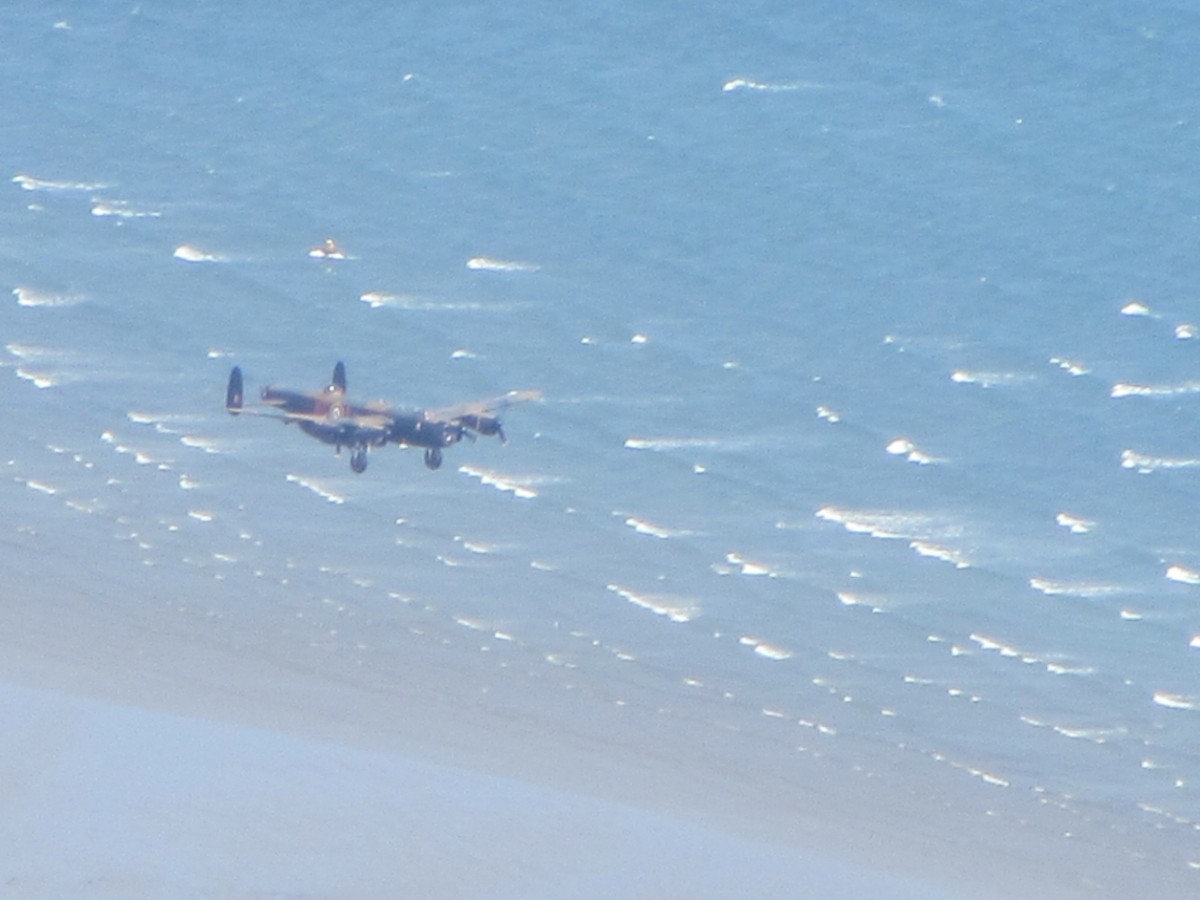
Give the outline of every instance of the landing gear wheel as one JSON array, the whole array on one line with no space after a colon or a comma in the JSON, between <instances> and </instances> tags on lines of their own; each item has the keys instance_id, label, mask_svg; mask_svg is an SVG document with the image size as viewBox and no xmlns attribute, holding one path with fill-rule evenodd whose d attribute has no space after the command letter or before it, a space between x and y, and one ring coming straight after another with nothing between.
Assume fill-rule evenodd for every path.
<instances>
[{"instance_id":1,"label":"landing gear wheel","mask_svg":"<svg viewBox=\"0 0 1200 900\"><path fill-rule=\"evenodd\" d=\"M351 469L357 474L360 474L366 470L368 461L367 452L363 449L359 448L354 450L351 455L350 462Z\"/></svg>"},{"instance_id":2,"label":"landing gear wheel","mask_svg":"<svg viewBox=\"0 0 1200 900\"><path fill-rule=\"evenodd\" d=\"M425 464L429 469L434 470L438 469L442 463L442 452L440 448L431 448L425 450L424 459Z\"/></svg>"}]
</instances>

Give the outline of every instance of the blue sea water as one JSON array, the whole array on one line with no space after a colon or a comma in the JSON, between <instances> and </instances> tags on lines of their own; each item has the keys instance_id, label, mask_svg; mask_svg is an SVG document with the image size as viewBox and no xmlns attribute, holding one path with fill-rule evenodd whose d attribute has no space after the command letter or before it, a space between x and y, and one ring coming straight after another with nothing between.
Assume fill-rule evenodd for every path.
<instances>
[{"instance_id":1,"label":"blue sea water","mask_svg":"<svg viewBox=\"0 0 1200 900\"><path fill-rule=\"evenodd\" d=\"M303 14L215 3L5 7L7 111L0 128L3 385L3 573L11 608L65 595L120 620L177 610L192 638L403 695L401 647L416 637L549 731L602 721L617 745L740 763L739 781L804 802L818 779L871 806L882 783L892 818L947 840L967 828L974 844L1030 847L1027 891L1192 896L1200 883L1200 377L1196 287L1199 17L1185 5L1046 4L982 11L972 4L504 4L310 5ZM347 361L351 395L430 407L529 387L545 396L506 418L510 444L462 444L431 474L413 451L377 451L361 477L326 449L270 422L228 418L221 407L228 367L241 364L251 385L323 386L336 359ZM524 684L558 692L552 707L521 707ZM309 256L334 237L347 259Z\"/></svg>"}]
</instances>

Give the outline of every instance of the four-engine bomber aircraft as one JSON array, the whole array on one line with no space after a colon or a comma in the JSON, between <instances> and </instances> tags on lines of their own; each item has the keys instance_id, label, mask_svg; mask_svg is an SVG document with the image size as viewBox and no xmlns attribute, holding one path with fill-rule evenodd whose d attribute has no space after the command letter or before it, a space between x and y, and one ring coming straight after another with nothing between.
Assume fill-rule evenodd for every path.
<instances>
[{"instance_id":1,"label":"four-engine bomber aircraft","mask_svg":"<svg viewBox=\"0 0 1200 900\"><path fill-rule=\"evenodd\" d=\"M299 392L268 386L261 390L262 407L243 407L243 376L239 366L232 369L227 386L226 409L231 415L248 414L278 419L286 424L294 422L307 434L334 447L339 454L343 447L351 449L350 464L354 473L362 473L367 468L367 451L390 443L423 448L425 465L431 469L438 469L442 462L442 450L467 437L474 441L476 434L499 437L502 443L507 441L501 423L495 413L515 403L540 397L537 391L512 391L497 399L438 410L398 411L382 403L354 404L346 398L346 377L344 364L339 361L335 366L330 384L320 392Z\"/></svg>"}]
</instances>

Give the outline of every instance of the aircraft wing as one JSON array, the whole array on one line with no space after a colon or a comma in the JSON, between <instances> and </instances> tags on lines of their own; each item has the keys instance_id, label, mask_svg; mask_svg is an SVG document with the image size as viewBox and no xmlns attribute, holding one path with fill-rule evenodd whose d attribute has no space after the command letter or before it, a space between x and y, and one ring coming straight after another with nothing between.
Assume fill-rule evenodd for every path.
<instances>
[{"instance_id":1,"label":"aircraft wing","mask_svg":"<svg viewBox=\"0 0 1200 900\"><path fill-rule=\"evenodd\" d=\"M468 403L437 409L426 410L423 415L427 420L449 422L455 422L467 418L490 416L515 404L541 399L541 391L519 391L513 390L503 395L489 400Z\"/></svg>"}]
</instances>

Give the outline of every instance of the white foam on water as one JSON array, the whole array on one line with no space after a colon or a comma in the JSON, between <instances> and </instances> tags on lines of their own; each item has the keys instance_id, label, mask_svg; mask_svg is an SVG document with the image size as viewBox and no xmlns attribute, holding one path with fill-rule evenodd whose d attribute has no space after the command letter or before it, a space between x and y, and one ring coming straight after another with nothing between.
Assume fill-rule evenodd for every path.
<instances>
[{"instance_id":1,"label":"white foam on water","mask_svg":"<svg viewBox=\"0 0 1200 900\"><path fill-rule=\"evenodd\" d=\"M865 534L878 539L895 539L915 541L939 541L961 537L963 532L962 526L944 517L902 510L856 510L827 506L817 510L815 517L841 525L850 533Z\"/></svg>"},{"instance_id":2,"label":"white foam on water","mask_svg":"<svg viewBox=\"0 0 1200 900\"><path fill-rule=\"evenodd\" d=\"M764 658L775 661L787 660L793 656L792 652L780 646L772 644L753 636L745 635L739 638L739 644L751 647L756 654Z\"/></svg>"},{"instance_id":3,"label":"white foam on water","mask_svg":"<svg viewBox=\"0 0 1200 900\"><path fill-rule=\"evenodd\" d=\"M632 437L625 440L624 448L635 450L644 450L661 452L682 449L714 447L720 446L721 442L713 438L674 438L670 437L654 438L644 438Z\"/></svg>"},{"instance_id":4,"label":"white foam on water","mask_svg":"<svg viewBox=\"0 0 1200 900\"><path fill-rule=\"evenodd\" d=\"M330 489L314 479L290 473L286 477L288 482L297 484L307 489L328 502L336 504L342 504L346 502L345 496Z\"/></svg>"},{"instance_id":5,"label":"white foam on water","mask_svg":"<svg viewBox=\"0 0 1200 900\"><path fill-rule=\"evenodd\" d=\"M1073 514L1065 512L1059 512L1056 517L1056 523L1061 526L1068 529L1074 534L1083 534L1088 533L1096 526L1095 522Z\"/></svg>"},{"instance_id":6,"label":"white foam on water","mask_svg":"<svg viewBox=\"0 0 1200 900\"><path fill-rule=\"evenodd\" d=\"M1084 363L1060 357L1051 357L1049 362L1075 377L1089 374L1091 370Z\"/></svg>"},{"instance_id":7,"label":"white foam on water","mask_svg":"<svg viewBox=\"0 0 1200 900\"><path fill-rule=\"evenodd\" d=\"M634 529L637 533L661 539L666 539L689 535L688 531L667 528L637 517L627 517L624 524ZM618 516L622 513L613 513Z\"/></svg>"},{"instance_id":8,"label":"white foam on water","mask_svg":"<svg viewBox=\"0 0 1200 900\"><path fill-rule=\"evenodd\" d=\"M700 613L700 608L694 599L675 595L653 594L642 594L616 584L608 584L607 589L634 605L677 623L684 623L695 619Z\"/></svg>"},{"instance_id":9,"label":"white foam on water","mask_svg":"<svg viewBox=\"0 0 1200 900\"><path fill-rule=\"evenodd\" d=\"M1102 583L1088 582L1065 582L1037 577L1029 578L1030 587L1049 596L1069 596L1088 599L1092 599L1119 594L1126 592L1120 586Z\"/></svg>"},{"instance_id":10,"label":"white foam on water","mask_svg":"<svg viewBox=\"0 0 1200 900\"><path fill-rule=\"evenodd\" d=\"M191 518L198 521L207 523L212 521L215 518L214 513L208 510L198 509L189 509L187 515Z\"/></svg>"},{"instance_id":11,"label":"white foam on water","mask_svg":"<svg viewBox=\"0 0 1200 900\"><path fill-rule=\"evenodd\" d=\"M960 384L976 385L986 389L1024 384L1035 380L1035 376L1027 373L976 371L960 370L953 371L950 377L953 382Z\"/></svg>"},{"instance_id":12,"label":"white foam on water","mask_svg":"<svg viewBox=\"0 0 1200 900\"><path fill-rule=\"evenodd\" d=\"M1185 457L1158 457L1146 455L1130 449L1122 450L1121 459L1121 467L1128 469L1132 469L1141 474L1150 474L1159 470L1171 470L1200 467L1200 459Z\"/></svg>"},{"instance_id":13,"label":"white foam on water","mask_svg":"<svg viewBox=\"0 0 1200 900\"><path fill-rule=\"evenodd\" d=\"M1134 300L1125 304L1120 311L1121 315L1132 317L1149 317L1154 315L1150 307L1140 301Z\"/></svg>"},{"instance_id":14,"label":"white foam on water","mask_svg":"<svg viewBox=\"0 0 1200 900\"><path fill-rule=\"evenodd\" d=\"M1190 340L1196 338L1197 334L1197 326L1189 323L1181 323L1174 328L1174 336L1180 340Z\"/></svg>"},{"instance_id":15,"label":"white foam on water","mask_svg":"<svg viewBox=\"0 0 1200 900\"><path fill-rule=\"evenodd\" d=\"M836 595L840 603L846 606L862 606L870 609L872 613L880 614L884 612L884 609L865 597L851 592L837 592Z\"/></svg>"},{"instance_id":16,"label":"white foam on water","mask_svg":"<svg viewBox=\"0 0 1200 900\"><path fill-rule=\"evenodd\" d=\"M432 301L408 294L379 291L369 291L360 295L360 301L374 309L389 308L420 312L459 311L507 311L513 307L500 304L487 304L474 301Z\"/></svg>"},{"instance_id":17,"label":"white foam on water","mask_svg":"<svg viewBox=\"0 0 1200 900\"><path fill-rule=\"evenodd\" d=\"M49 495L55 495L59 493L59 488L42 481L33 479L22 479L26 487L37 492Z\"/></svg>"},{"instance_id":18,"label":"white foam on water","mask_svg":"<svg viewBox=\"0 0 1200 900\"><path fill-rule=\"evenodd\" d=\"M11 291L16 298L18 305L29 308L51 308L72 307L88 301L88 297L83 294L69 294L49 293L22 286L18 286Z\"/></svg>"},{"instance_id":19,"label":"white foam on water","mask_svg":"<svg viewBox=\"0 0 1200 900\"><path fill-rule=\"evenodd\" d=\"M179 438L179 442L187 447L201 450L205 453L210 454L219 454L223 452L219 447L219 443L215 438L211 438L194 435L184 435Z\"/></svg>"},{"instance_id":20,"label":"white foam on water","mask_svg":"<svg viewBox=\"0 0 1200 900\"><path fill-rule=\"evenodd\" d=\"M34 371L20 365L16 370L17 377L30 382L40 389L45 389L57 386L61 383L61 379L53 374Z\"/></svg>"},{"instance_id":21,"label":"white foam on water","mask_svg":"<svg viewBox=\"0 0 1200 900\"><path fill-rule=\"evenodd\" d=\"M1170 397L1196 393L1200 393L1200 381L1188 381L1176 384L1153 385L1130 383L1117 383L1110 389L1110 397L1119 398L1135 396L1146 397Z\"/></svg>"},{"instance_id":22,"label":"white foam on water","mask_svg":"<svg viewBox=\"0 0 1200 900\"><path fill-rule=\"evenodd\" d=\"M885 449L888 454L905 457L907 461L921 465L929 465L945 461L928 454L920 449L910 439L901 437L890 441Z\"/></svg>"},{"instance_id":23,"label":"white foam on water","mask_svg":"<svg viewBox=\"0 0 1200 900\"><path fill-rule=\"evenodd\" d=\"M775 578L781 575L781 571L767 564L749 559L739 553L731 552L726 554L725 560L731 565L740 568L740 574L750 576Z\"/></svg>"},{"instance_id":24,"label":"white foam on water","mask_svg":"<svg viewBox=\"0 0 1200 900\"><path fill-rule=\"evenodd\" d=\"M104 189L109 186L99 183L78 182L58 180L48 180L22 174L18 174L10 180L26 191L66 192L82 191L91 192Z\"/></svg>"},{"instance_id":25,"label":"white foam on water","mask_svg":"<svg viewBox=\"0 0 1200 900\"><path fill-rule=\"evenodd\" d=\"M91 210L92 215L98 217L114 217L121 219L160 218L162 213L156 210L138 209L126 201L116 200L105 200L98 198L94 198Z\"/></svg>"},{"instance_id":26,"label":"white foam on water","mask_svg":"<svg viewBox=\"0 0 1200 900\"><path fill-rule=\"evenodd\" d=\"M961 569L969 568L971 564L967 556L960 551L927 541L917 540L910 542L909 546L919 555L923 557L935 559L953 564L956 568Z\"/></svg>"},{"instance_id":27,"label":"white foam on water","mask_svg":"<svg viewBox=\"0 0 1200 900\"><path fill-rule=\"evenodd\" d=\"M816 413L818 417L833 424L837 424L841 421L841 417L838 413L826 406L817 406Z\"/></svg>"},{"instance_id":28,"label":"white foam on water","mask_svg":"<svg viewBox=\"0 0 1200 900\"><path fill-rule=\"evenodd\" d=\"M540 265L534 263L519 261L498 259L484 256L470 258L466 264L467 268L479 271L504 272L534 272L540 269Z\"/></svg>"},{"instance_id":29,"label":"white foam on water","mask_svg":"<svg viewBox=\"0 0 1200 900\"><path fill-rule=\"evenodd\" d=\"M536 476L507 475L497 472L467 465L459 467L459 472L480 480L481 484L493 487L500 491L513 493L515 497L522 499L532 499L537 497L539 493L535 485L542 483L547 479Z\"/></svg>"},{"instance_id":30,"label":"white foam on water","mask_svg":"<svg viewBox=\"0 0 1200 900\"><path fill-rule=\"evenodd\" d=\"M1153 702L1157 705L1172 709L1185 710L1195 710L1200 709L1200 701L1194 696L1164 691L1156 691L1153 696Z\"/></svg>"},{"instance_id":31,"label":"white foam on water","mask_svg":"<svg viewBox=\"0 0 1200 900\"><path fill-rule=\"evenodd\" d=\"M174 258L187 262L197 263L202 262L224 262L228 261L228 257L222 255L209 252L188 244L184 244L176 247L173 253Z\"/></svg>"},{"instance_id":32,"label":"white foam on water","mask_svg":"<svg viewBox=\"0 0 1200 900\"><path fill-rule=\"evenodd\" d=\"M1164 577L1169 580L1187 584L1200 585L1200 571L1180 565L1172 565L1167 568Z\"/></svg>"},{"instance_id":33,"label":"white foam on water","mask_svg":"<svg viewBox=\"0 0 1200 900\"><path fill-rule=\"evenodd\" d=\"M722 87L722 92L729 93L739 91L775 93L776 92L789 92L819 88L819 84L806 81L774 82L767 82L739 77L727 80Z\"/></svg>"}]
</instances>

